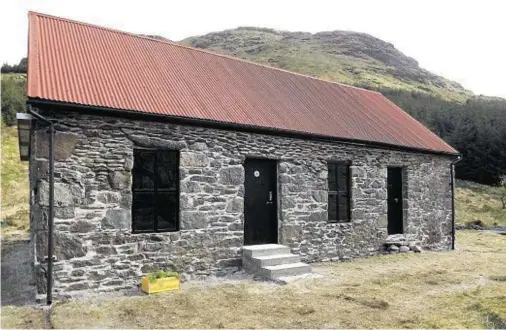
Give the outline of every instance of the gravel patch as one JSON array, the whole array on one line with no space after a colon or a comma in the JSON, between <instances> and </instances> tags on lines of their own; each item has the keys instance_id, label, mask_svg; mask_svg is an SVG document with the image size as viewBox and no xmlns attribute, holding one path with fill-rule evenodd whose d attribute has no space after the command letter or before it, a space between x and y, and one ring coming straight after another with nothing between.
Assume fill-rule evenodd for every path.
<instances>
[{"instance_id":1,"label":"gravel patch","mask_svg":"<svg viewBox=\"0 0 506 330\"><path fill-rule=\"evenodd\" d=\"M35 299L36 289L32 274L32 254L30 248L30 242L26 239L16 239L14 240L2 240L1 245L1 305L18 305L35 304Z\"/></svg>"}]
</instances>

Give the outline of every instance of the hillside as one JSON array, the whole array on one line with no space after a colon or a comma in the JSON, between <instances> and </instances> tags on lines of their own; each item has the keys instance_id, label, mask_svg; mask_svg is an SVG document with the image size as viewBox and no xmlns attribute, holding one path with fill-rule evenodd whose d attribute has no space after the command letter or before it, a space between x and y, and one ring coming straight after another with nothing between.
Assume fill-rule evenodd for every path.
<instances>
[{"instance_id":1,"label":"hillside","mask_svg":"<svg viewBox=\"0 0 506 330\"><path fill-rule=\"evenodd\" d=\"M403 54L391 44L366 34L362 33L343 31L335 31L314 33L279 31L271 29L247 27L241 27L236 29L210 33L206 35L187 38L179 43L216 52L240 57L249 60L333 81L376 89L377 87L432 93L444 99L455 101L463 101L472 96L471 92L466 90L459 84L420 68L416 60Z\"/></svg>"}]
</instances>

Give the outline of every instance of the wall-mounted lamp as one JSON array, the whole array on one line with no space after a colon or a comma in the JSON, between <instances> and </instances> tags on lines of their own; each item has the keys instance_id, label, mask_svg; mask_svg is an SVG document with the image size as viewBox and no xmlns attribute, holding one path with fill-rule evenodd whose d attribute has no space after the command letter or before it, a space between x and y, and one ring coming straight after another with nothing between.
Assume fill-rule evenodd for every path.
<instances>
[{"instance_id":1,"label":"wall-mounted lamp","mask_svg":"<svg viewBox=\"0 0 506 330\"><path fill-rule=\"evenodd\" d=\"M25 113L17 113L16 116L18 129L19 147L20 157L21 161L28 161L30 156L30 148L31 142L30 144L32 126L35 118L31 114Z\"/></svg>"}]
</instances>

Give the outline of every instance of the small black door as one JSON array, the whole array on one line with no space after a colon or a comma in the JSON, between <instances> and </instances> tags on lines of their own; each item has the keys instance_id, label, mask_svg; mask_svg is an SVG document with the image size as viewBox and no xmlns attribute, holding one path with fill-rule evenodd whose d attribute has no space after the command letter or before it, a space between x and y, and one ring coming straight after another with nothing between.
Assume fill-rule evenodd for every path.
<instances>
[{"instance_id":1,"label":"small black door","mask_svg":"<svg viewBox=\"0 0 506 330\"><path fill-rule=\"evenodd\" d=\"M387 182L388 217L388 234L398 234L403 233L403 193L402 172L402 168L395 167L397 168L388 168L387 178Z\"/></svg>"},{"instance_id":2,"label":"small black door","mask_svg":"<svg viewBox=\"0 0 506 330\"><path fill-rule=\"evenodd\" d=\"M277 243L277 186L276 179L277 173L276 169L278 164L274 160L256 159L247 159L245 162L245 203L244 216L245 220L244 229L244 245Z\"/></svg>"}]
</instances>

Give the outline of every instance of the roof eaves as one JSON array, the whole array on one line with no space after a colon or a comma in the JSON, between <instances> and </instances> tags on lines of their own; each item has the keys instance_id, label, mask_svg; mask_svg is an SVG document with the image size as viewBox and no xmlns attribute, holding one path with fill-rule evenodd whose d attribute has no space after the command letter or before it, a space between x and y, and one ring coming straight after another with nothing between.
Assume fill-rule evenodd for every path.
<instances>
[{"instance_id":1,"label":"roof eaves","mask_svg":"<svg viewBox=\"0 0 506 330\"><path fill-rule=\"evenodd\" d=\"M29 97L26 103L35 106L46 106L50 105L64 108L68 111L76 111L74 112L85 111L100 116L113 115L119 117L132 118L132 116L139 117L138 119L155 119L170 121L174 121L191 125L206 125L210 127L220 127L223 129L248 129L259 133L281 135L289 135L295 137L304 138L311 137L317 140L338 142L380 149L386 149L419 153L424 153L447 156L460 156L461 154L453 148L454 153L438 150L391 144L381 142L360 140L347 138L342 138L292 130L241 124L199 118L168 115L145 112L133 109L123 109L108 107L104 107L75 103L70 103L53 100ZM95 113L97 110L102 112Z\"/></svg>"}]
</instances>

